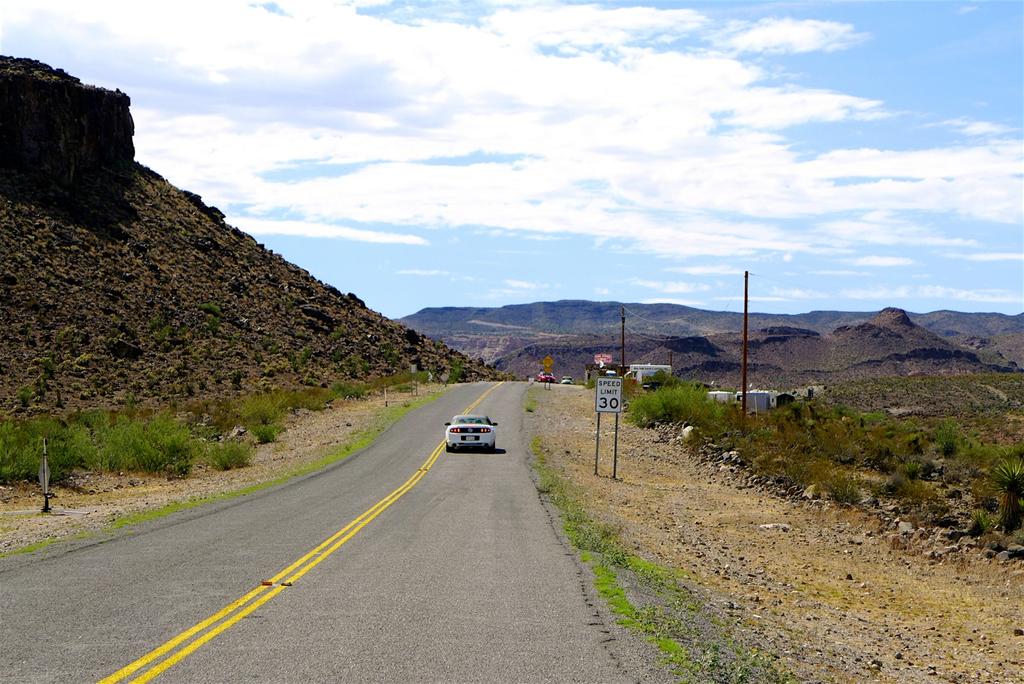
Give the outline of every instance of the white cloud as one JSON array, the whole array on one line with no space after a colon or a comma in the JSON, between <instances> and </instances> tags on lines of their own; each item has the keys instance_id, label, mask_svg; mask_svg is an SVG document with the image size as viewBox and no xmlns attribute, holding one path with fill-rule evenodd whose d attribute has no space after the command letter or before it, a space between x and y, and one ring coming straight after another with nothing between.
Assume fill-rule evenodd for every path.
<instances>
[{"instance_id":1,"label":"white cloud","mask_svg":"<svg viewBox=\"0 0 1024 684\"><path fill-rule=\"evenodd\" d=\"M318 238L330 238L372 243L387 244L428 245L427 241L421 237L414 235L372 231L328 224L303 221L279 220L269 220L250 218L243 218L237 222L239 228L252 235L282 235Z\"/></svg>"},{"instance_id":2,"label":"white cloud","mask_svg":"<svg viewBox=\"0 0 1024 684\"><path fill-rule=\"evenodd\" d=\"M685 9L662 10L646 7L633 7L605 9L592 5L541 6L501 9L483 20L483 25L504 39L514 42L521 42L536 46L585 49L603 46L619 47L638 41L650 41L673 40L702 26L707 20L696 11ZM575 50L565 49L566 54L575 54Z\"/></svg>"},{"instance_id":3,"label":"white cloud","mask_svg":"<svg viewBox=\"0 0 1024 684\"><path fill-rule=\"evenodd\" d=\"M1024 252L993 252L989 253L948 253L944 255L949 258L980 262L1011 261L1024 261Z\"/></svg>"},{"instance_id":4,"label":"white cloud","mask_svg":"<svg viewBox=\"0 0 1024 684\"><path fill-rule=\"evenodd\" d=\"M720 46L741 52L786 53L802 53L816 51L831 52L846 49L863 42L870 37L865 33L857 33L852 25L829 21L765 18L754 24L739 22L731 25L716 39Z\"/></svg>"},{"instance_id":5,"label":"white cloud","mask_svg":"<svg viewBox=\"0 0 1024 684\"><path fill-rule=\"evenodd\" d=\"M767 62L771 53L845 49L866 37L846 23L776 19L724 27L695 10L528 3L477 8L482 15L461 23L444 15L400 21L324 0L280 0L281 16L241 0L173 3L59 3L40 0L5 8L4 35L56 55L72 54L96 74L133 95L137 157L176 184L199 192L243 227L279 214L297 217L288 233L426 245L416 232L467 230L491 229L548 240L569 235L607 241L616 250L684 259L749 260L781 255L857 255L867 245L919 244L990 249L932 227L950 215L1019 227L1024 209L1020 191L1022 156L1019 142L979 132L960 145L919 149L850 148L846 124L887 116L885 102L799 82ZM836 142L808 154L795 127L807 123L835 123ZM693 44L708 37L733 42L731 54L693 49ZM409 235L339 227L344 222L397 226ZM684 275L735 275L716 266L681 266ZM960 129L984 123L961 119Z\"/></svg>"},{"instance_id":6,"label":"white cloud","mask_svg":"<svg viewBox=\"0 0 1024 684\"><path fill-rule=\"evenodd\" d=\"M610 295L610 290L607 288L600 287L594 289L594 294L598 296L606 296Z\"/></svg>"},{"instance_id":7,"label":"white cloud","mask_svg":"<svg viewBox=\"0 0 1024 684\"><path fill-rule=\"evenodd\" d=\"M771 295L750 295L747 299L752 302L785 302L790 301L790 297ZM717 296L712 298L716 301L740 302L744 301L742 296Z\"/></svg>"},{"instance_id":8,"label":"white cloud","mask_svg":"<svg viewBox=\"0 0 1024 684\"><path fill-rule=\"evenodd\" d=\"M870 275L868 272L838 269L815 270L809 271L807 273L811 275L828 276L842 277L853 276L866 276Z\"/></svg>"},{"instance_id":9,"label":"white cloud","mask_svg":"<svg viewBox=\"0 0 1024 684\"><path fill-rule=\"evenodd\" d=\"M704 304L699 301L665 297L657 297L644 299L639 303L648 304L673 304L692 307L700 307Z\"/></svg>"},{"instance_id":10,"label":"white cloud","mask_svg":"<svg viewBox=\"0 0 1024 684\"><path fill-rule=\"evenodd\" d=\"M685 274L690 275L735 275L743 273L743 269L725 265L709 265L705 266L672 267L664 268L665 271Z\"/></svg>"},{"instance_id":11,"label":"white cloud","mask_svg":"<svg viewBox=\"0 0 1024 684\"><path fill-rule=\"evenodd\" d=\"M707 291L711 289L709 285L702 283L692 283L677 281L656 281L640 279L634 279L629 282L634 285L650 289L654 289L667 294L681 294Z\"/></svg>"},{"instance_id":12,"label":"white cloud","mask_svg":"<svg viewBox=\"0 0 1024 684\"><path fill-rule=\"evenodd\" d=\"M977 245L977 241L973 239L944 237L925 227L895 217L890 211L871 211L856 219L847 219L827 221L817 226L817 230L836 246L855 246L859 244L890 245L910 244L915 245L968 247Z\"/></svg>"},{"instance_id":13,"label":"white cloud","mask_svg":"<svg viewBox=\"0 0 1024 684\"><path fill-rule=\"evenodd\" d=\"M893 300L915 298L964 301L966 302L1024 304L1024 294L1020 293L1015 294L1009 291L1000 289L960 289L941 286L889 287L880 286L871 288L859 289L845 289L840 292L842 296L850 299L873 300Z\"/></svg>"},{"instance_id":14,"label":"white cloud","mask_svg":"<svg viewBox=\"0 0 1024 684\"><path fill-rule=\"evenodd\" d=\"M984 121L980 121L964 118L947 120L942 122L943 125L958 129L964 134L970 136L995 136L1008 134L1014 130L1010 127L999 123Z\"/></svg>"},{"instance_id":15,"label":"white cloud","mask_svg":"<svg viewBox=\"0 0 1024 684\"><path fill-rule=\"evenodd\" d=\"M506 279L502 282L509 288L517 290L533 290L546 289L550 286L545 283L537 283L528 281L512 279Z\"/></svg>"},{"instance_id":16,"label":"white cloud","mask_svg":"<svg viewBox=\"0 0 1024 684\"><path fill-rule=\"evenodd\" d=\"M828 294L820 291L803 288L794 288L772 287L770 291L771 295L790 300L813 299L819 299L828 298Z\"/></svg>"},{"instance_id":17,"label":"white cloud","mask_svg":"<svg viewBox=\"0 0 1024 684\"><path fill-rule=\"evenodd\" d=\"M915 260L905 257L877 256L866 256L849 260L853 265L871 267L888 267L905 266L914 264Z\"/></svg>"}]
</instances>

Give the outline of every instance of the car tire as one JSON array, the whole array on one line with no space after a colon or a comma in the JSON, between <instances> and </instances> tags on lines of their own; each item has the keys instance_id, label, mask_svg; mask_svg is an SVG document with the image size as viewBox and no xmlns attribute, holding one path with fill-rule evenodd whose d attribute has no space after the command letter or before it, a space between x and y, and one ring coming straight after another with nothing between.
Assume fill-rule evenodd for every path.
<instances>
[{"instance_id":1,"label":"car tire","mask_svg":"<svg viewBox=\"0 0 1024 684\"><path fill-rule=\"evenodd\" d=\"M446 443L445 447L446 453L450 453L454 451L454 446Z\"/></svg>"}]
</instances>

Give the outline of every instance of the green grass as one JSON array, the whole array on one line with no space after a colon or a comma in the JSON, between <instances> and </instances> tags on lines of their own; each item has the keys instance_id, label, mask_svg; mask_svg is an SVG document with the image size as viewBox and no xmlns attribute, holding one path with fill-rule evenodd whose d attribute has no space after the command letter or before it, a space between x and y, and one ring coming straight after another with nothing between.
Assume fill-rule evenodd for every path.
<instances>
[{"instance_id":1,"label":"green grass","mask_svg":"<svg viewBox=\"0 0 1024 684\"><path fill-rule=\"evenodd\" d=\"M535 394L536 388L531 388L526 392L524 400L524 410L529 413L535 412L538 406Z\"/></svg>"},{"instance_id":2,"label":"green grass","mask_svg":"<svg viewBox=\"0 0 1024 684\"><path fill-rule=\"evenodd\" d=\"M603 597L620 624L656 645L662 655L662 661L681 681L690 683L725 682L740 684L753 681L787 683L797 681L766 654L744 647L733 640L725 627L719 626L719 632L708 639L707 622L700 628L693 619L704 607L678 582L686 576L680 571L653 563L627 552L613 527L596 522L583 507L579 490L547 465L541 437L535 437L531 443L538 490L547 496L561 512L565 534L580 556L593 569L595 590ZM657 597L649 605L636 606L629 600L620 578L621 572L628 572Z\"/></svg>"},{"instance_id":3,"label":"green grass","mask_svg":"<svg viewBox=\"0 0 1024 684\"><path fill-rule=\"evenodd\" d=\"M250 466L254 450L253 445L243 442L230 441L211 444L204 455L207 462L216 470L227 470Z\"/></svg>"}]
</instances>

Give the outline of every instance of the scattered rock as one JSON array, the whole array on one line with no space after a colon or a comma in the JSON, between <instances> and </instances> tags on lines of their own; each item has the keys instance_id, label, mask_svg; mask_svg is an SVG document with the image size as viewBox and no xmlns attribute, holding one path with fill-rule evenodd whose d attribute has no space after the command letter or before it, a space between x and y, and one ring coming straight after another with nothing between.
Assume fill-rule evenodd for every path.
<instances>
[{"instance_id":1,"label":"scattered rock","mask_svg":"<svg viewBox=\"0 0 1024 684\"><path fill-rule=\"evenodd\" d=\"M768 524L764 524L758 525L759 529L766 530L776 530L784 532L788 532L791 530L791 526L786 523L770 523Z\"/></svg>"}]
</instances>

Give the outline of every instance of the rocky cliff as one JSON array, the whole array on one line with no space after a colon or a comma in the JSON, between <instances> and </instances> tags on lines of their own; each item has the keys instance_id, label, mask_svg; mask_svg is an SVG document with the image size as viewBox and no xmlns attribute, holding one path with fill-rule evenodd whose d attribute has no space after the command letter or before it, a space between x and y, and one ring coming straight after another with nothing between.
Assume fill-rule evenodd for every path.
<instances>
[{"instance_id":1,"label":"rocky cliff","mask_svg":"<svg viewBox=\"0 0 1024 684\"><path fill-rule=\"evenodd\" d=\"M130 99L124 94L82 84L78 79L33 60L0 57L0 165L46 176L63 186L71 186L85 173L98 168L130 164L134 158L133 134L134 128L129 109Z\"/></svg>"},{"instance_id":2,"label":"rocky cliff","mask_svg":"<svg viewBox=\"0 0 1024 684\"><path fill-rule=\"evenodd\" d=\"M160 401L247 391L268 385L325 384L337 379L364 378L409 370L412 365L442 373L461 366L465 378L492 377L495 371L372 311L354 294L344 294L260 246L253 238L226 224L220 211L133 161L132 124L127 95L95 88L32 60L0 58L0 399L0 410L25 411L112 405L132 399Z\"/></svg>"}]
</instances>

